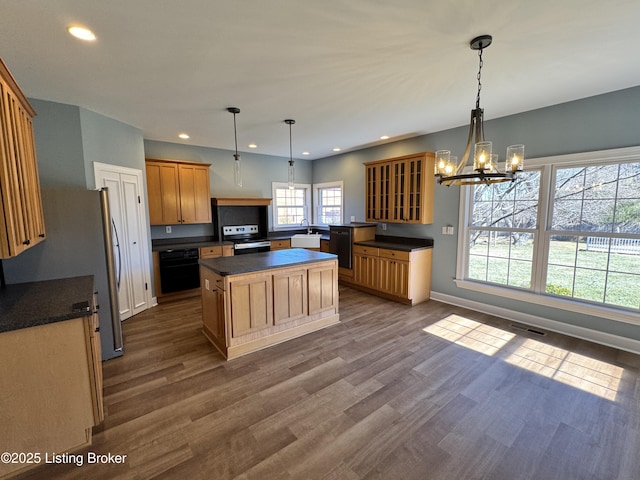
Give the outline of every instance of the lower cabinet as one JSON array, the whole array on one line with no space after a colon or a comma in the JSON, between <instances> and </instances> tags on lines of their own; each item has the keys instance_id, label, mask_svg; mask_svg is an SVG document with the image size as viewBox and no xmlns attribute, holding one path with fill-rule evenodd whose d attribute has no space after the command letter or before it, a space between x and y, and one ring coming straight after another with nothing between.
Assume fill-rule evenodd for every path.
<instances>
[{"instance_id":1,"label":"lower cabinet","mask_svg":"<svg viewBox=\"0 0 640 480\"><path fill-rule=\"evenodd\" d=\"M339 321L338 306L337 261L331 260L292 267L267 270L252 273L221 276L204 266L200 267L203 317L203 332L212 343L229 359L326 327Z\"/></svg>"},{"instance_id":2,"label":"lower cabinet","mask_svg":"<svg viewBox=\"0 0 640 480\"><path fill-rule=\"evenodd\" d=\"M430 295L432 256L432 249L425 249L410 251L406 251L372 247L359 245L354 245L353 249L354 271L354 286L364 289L388 298L413 305L429 299Z\"/></svg>"},{"instance_id":3,"label":"lower cabinet","mask_svg":"<svg viewBox=\"0 0 640 480\"><path fill-rule=\"evenodd\" d=\"M102 388L102 367L97 314L83 317L1 333L0 338L0 363L4 372L0 376L0 424L0 452L36 452L42 455L41 462L29 465L17 463L0 463L0 478L4 478L43 463L45 454L70 452L91 444L92 428L104 419Z\"/></svg>"}]
</instances>

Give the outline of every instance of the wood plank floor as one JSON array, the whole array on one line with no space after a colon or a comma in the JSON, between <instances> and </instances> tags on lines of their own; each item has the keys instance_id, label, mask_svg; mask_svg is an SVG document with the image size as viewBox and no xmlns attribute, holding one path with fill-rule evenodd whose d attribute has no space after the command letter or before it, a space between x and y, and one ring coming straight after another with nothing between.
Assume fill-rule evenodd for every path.
<instances>
[{"instance_id":1,"label":"wood plank floor","mask_svg":"<svg viewBox=\"0 0 640 480\"><path fill-rule=\"evenodd\" d=\"M22 478L97 479L338 479L342 480L573 479L640 479L640 356L551 333L542 336L513 326L511 322L432 301L411 308L342 287L340 291L341 324L226 363L201 333L199 298L157 306L124 322L125 356L104 363L105 421L93 433L93 445L80 453L127 454L125 464L46 465Z\"/></svg>"}]
</instances>

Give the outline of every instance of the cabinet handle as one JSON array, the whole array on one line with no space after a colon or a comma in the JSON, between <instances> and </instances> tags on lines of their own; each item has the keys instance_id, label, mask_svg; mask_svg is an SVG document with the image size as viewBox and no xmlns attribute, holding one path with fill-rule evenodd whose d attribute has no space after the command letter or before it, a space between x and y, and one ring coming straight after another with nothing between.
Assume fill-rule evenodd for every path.
<instances>
[{"instance_id":1,"label":"cabinet handle","mask_svg":"<svg viewBox=\"0 0 640 480\"><path fill-rule=\"evenodd\" d=\"M45 234L44 233L40 233L39 236L40 238L44 238L45 236Z\"/></svg>"},{"instance_id":2,"label":"cabinet handle","mask_svg":"<svg viewBox=\"0 0 640 480\"><path fill-rule=\"evenodd\" d=\"M30 244L30 240L26 239L28 240L24 240L23 243L23 245L28 245Z\"/></svg>"}]
</instances>

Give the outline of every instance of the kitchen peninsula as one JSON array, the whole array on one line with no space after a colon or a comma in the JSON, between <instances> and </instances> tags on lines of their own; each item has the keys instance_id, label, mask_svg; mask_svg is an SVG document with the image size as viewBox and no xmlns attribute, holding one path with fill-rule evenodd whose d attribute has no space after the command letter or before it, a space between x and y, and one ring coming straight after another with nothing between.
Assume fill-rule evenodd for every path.
<instances>
[{"instance_id":1,"label":"kitchen peninsula","mask_svg":"<svg viewBox=\"0 0 640 480\"><path fill-rule=\"evenodd\" d=\"M323 328L339 322L337 257L331 254L295 248L239 256L201 259L200 266L203 319L203 333L228 360Z\"/></svg>"}]
</instances>

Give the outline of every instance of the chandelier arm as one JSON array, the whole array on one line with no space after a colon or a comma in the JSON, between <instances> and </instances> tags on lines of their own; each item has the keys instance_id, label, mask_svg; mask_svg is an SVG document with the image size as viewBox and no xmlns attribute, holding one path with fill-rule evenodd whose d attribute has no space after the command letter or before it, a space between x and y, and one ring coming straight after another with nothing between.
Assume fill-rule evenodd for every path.
<instances>
[{"instance_id":1,"label":"chandelier arm","mask_svg":"<svg viewBox=\"0 0 640 480\"><path fill-rule=\"evenodd\" d=\"M472 110L471 113L468 138L465 151L460 160L457 166L455 172L455 176L461 173L468 160L471 150L472 143L474 131L475 111L476 110Z\"/></svg>"}]
</instances>

